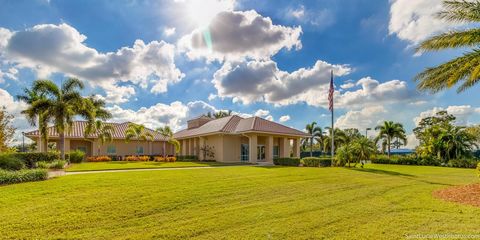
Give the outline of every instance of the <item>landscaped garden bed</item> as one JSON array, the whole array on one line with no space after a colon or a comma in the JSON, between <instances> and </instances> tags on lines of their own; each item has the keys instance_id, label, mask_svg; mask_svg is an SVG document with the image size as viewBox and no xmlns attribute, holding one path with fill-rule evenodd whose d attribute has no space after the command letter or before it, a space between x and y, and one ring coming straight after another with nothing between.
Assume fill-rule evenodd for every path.
<instances>
[{"instance_id":1,"label":"landscaped garden bed","mask_svg":"<svg viewBox=\"0 0 480 240\"><path fill-rule=\"evenodd\" d=\"M199 167L220 166L224 166L247 165L244 163L231 163L209 162L196 161L188 162L166 162L144 161L108 161L106 162L85 162L77 164L73 164L69 166L66 170L67 172L86 171L116 170L129 169L140 169L163 168L171 168L194 167Z\"/></svg>"}]
</instances>

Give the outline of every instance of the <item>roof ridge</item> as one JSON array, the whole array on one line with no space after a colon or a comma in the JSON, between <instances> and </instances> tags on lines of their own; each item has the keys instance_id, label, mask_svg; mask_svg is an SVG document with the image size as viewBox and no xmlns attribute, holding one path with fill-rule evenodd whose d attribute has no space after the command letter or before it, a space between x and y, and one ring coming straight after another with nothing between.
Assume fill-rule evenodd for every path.
<instances>
[{"instance_id":1,"label":"roof ridge","mask_svg":"<svg viewBox=\"0 0 480 240\"><path fill-rule=\"evenodd\" d=\"M299 130L292 127L290 127L286 125L278 123L274 121L272 121L262 118L263 120L268 121L277 125L278 125L294 130L299 132L306 133L304 132Z\"/></svg>"},{"instance_id":2,"label":"roof ridge","mask_svg":"<svg viewBox=\"0 0 480 240\"><path fill-rule=\"evenodd\" d=\"M236 115L229 115L231 116L226 116L230 118L223 126L221 130L221 132L224 132L226 128L233 119L238 118L242 119L240 116ZM220 117L219 119L221 119Z\"/></svg>"},{"instance_id":3,"label":"roof ridge","mask_svg":"<svg viewBox=\"0 0 480 240\"><path fill-rule=\"evenodd\" d=\"M254 130L255 123L257 118L259 117L255 116L254 116L252 121L251 130Z\"/></svg>"}]
</instances>

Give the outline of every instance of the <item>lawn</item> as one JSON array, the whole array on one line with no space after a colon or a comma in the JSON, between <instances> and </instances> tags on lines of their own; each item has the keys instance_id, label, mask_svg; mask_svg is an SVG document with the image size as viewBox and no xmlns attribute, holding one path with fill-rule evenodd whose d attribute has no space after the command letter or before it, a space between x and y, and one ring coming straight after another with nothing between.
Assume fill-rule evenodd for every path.
<instances>
[{"instance_id":1,"label":"lawn","mask_svg":"<svg viewBox=\"0 0 480 240\"><path fill-rule=\"evenodd\" d=\"M4 186L0 187L0 233L3 238L25 239L42 238L110 239L114 238L143 239L147 238L162 239L329 239L398 239L410 234L458 233L467 234L480 234L479 224L480 208L446 202L432 197L432 191L454 185L478 182L474 170L417 166L367 165L367 169L270 167L257 167L243 166L226 168L108 173L65 176L46 181Z\"/></svg>"},{"instance_id":2,"label":"lawn","mask_svg":"<svg viewBox=\"0 0 480 240\"><path fill-rule=\"evenodd\" d=\"M134 169L164 168L199 167L217 166L238 165L237 163L233 164L213 162L138 162L116 161L109 162L88 162L76 164L73 164L66 169L67 172L88 171L111 170Z\"/></svg>"}]
</instances>

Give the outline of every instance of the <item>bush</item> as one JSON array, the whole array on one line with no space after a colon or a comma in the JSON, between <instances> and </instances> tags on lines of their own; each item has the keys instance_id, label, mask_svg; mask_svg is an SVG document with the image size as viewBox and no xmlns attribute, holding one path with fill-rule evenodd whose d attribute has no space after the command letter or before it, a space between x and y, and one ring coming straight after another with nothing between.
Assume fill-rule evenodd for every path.
<instances>
[{"instance_id":1,"label":"bush","mask_svg":"<svg viewBox=\"0 0 480 240\"><path fill-rule=\"evenodd\" d=\"M475 159L455 159L447 161L447 165L448 167L465 168L476 168L478 165L479 161Z\"/></svg>"},{"instance_id":2,"label":"bush","mask_svg":"<svg viewBox=\"0 0 480 240\"><path fill-rule=\"evenodd\" d=\"M111 160L113 159L108 156L91 156L93 157L88 157L87 160L89 162L102 162L113 161Z\"/></svg>"},{"instance_id":3,"label":"bush","mask_svg":"<svg viewBox=\"0 0 480 240\"><path fill-rule=\"evenodd\" d=\"M198 161L198 157L194 155L184 155L182 156L177 156L177 160L180 161Z\"/></svg>"},{"instance_id":4,"label":"bush","mask_svg":"<svg viewBox=\"0 0 480 240\"><path fill-rule=\"evenodd\" d=\"M65 165L67 162L63 160L56 160L54 161L49 163L44 161L41 161L37 162L37 168L46 169L63 169Z\"/></svg>"},{"instance_id":5,"label":"bush","mask_svg":"<svg viewBox=\"0 0 480 240\"><path fill-rule=\"evenodd\" d=\"M301 164L302 162L303 166L310 167L324 167L331 166L331 159L329 158L308 157L307 157L302 159L301 160Z\"/></svg>"},{"instance_id":6,"label":"bush","mask_svg":"<svg viewBox=\"0 0 480 240\"><path fill-rule=\"evenodd\" d=\"M177 158L174 156L169 156L171 157L167 157L166 160L166 161L171 162L176 162Z\"/></svg>"},{"instance_id":7,"label":"bush","mask_svg":"<svg viewBox=\"0 0 480 240\"><path fill-rule=\"evenodd\" d=\"M160 156L155 156L153 160L153 161L158 162L165 162L166 161L166 157Z\"/></svg>"},{"instance_id":8,"label":"bush","mask_svg":"<svg viewBox=\"0 0 480 240\"><path fill-rule=\"evenodd\" d=\"M300 162L300 159L298 158L276 158L274 159L274 163L275 165L290 166L299 166Z\"/></svg>"},{"instance_id":9,"label":"bush","mask_svg":"<svg viewBox=\"0 0 480 240\"><path fill-rule=\"evenodd\" d=\"M24 182L37 181L46 180L48 177L48 171L44 169L23 169L25 170L13 171L0 170L0 185L18 183Z\"/></svg>"},{"instance_id":10,"label":"bush","mask_svg":"<svg viewBox=\"0 0 480 240\"><path fill-rule=\"evenodd\" d=\"M125 156L125 161L148 161L150 160L150 156L127 156L126 158Z\"/></svg>"},{"instance_id":11,"label":"bush","mask_svg":"<svg viewBox=\"0 0 480 240\"><path fill-rule=\"evenodd\" d=\"M26 167L22 160L13 156L12 154L0 154L0 169L9 170L19 170Z\"/></svg>"},{"instance_id":12,"label":"bush","mask_svg":"<svg viewBox=\"0 0 480 240\"><path fill-rule=\"evenodd\" d=\"M79 150L74 150L76 151L71 151L69 154L69 159L71 163L80 163L84 160L85 156L85 153Z\"/></svg>"},{"instance_id":13,"label":"bush","mask_svg":"<svg viewBox=\"0 0 480 240\"><path fill-rule=\"evenodd\" d=\"M28 152L24 153L14 153L8 154L23 161L27 168L35 168L36 166L36 162L41 161L51 162L56 160L60 158L60 156L58 152Z\"/></svg>"}]
</instances>

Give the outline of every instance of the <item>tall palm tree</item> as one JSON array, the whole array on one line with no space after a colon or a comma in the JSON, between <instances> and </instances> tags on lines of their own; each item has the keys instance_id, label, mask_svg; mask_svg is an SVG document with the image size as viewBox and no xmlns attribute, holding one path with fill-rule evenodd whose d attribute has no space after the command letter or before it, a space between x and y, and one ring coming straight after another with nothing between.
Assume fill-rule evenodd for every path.
<instances>
[{"instance_id":1,"label":"tall palm tree","mask_svg":"<svg viewBox=\"0 0 480 240\"><path fill-rule=\"evenodd\" d=\"M96 123L97 120L101 120L105 121L113 116L111 114L105 107L106 104L104 100L99 99L94 96L91 96L87 98L84 98L84 108L79 111L79 114L87 120L87 125L85 131L86 134L95 132L91 130L93 129L94 131Z\"/></svg>"},{"instance_id":2,"label":"tall palm tree","mask_svg":"<svg viewBox=\"0 0 480 240\"><path fill-rule=\"evenodd\" d=\"M356 156L359 160L369 160L370 156L376 152L376 147L374 142L368 138L363 136L361 136L353 141L353 150Z\"/></svg>"},{"instance_id":3,"label":"tall palm tree","mask_svg":"<svg viewBox=\"0 0 480 240\"><path fill-rule=\"evenodd\" d=\"M447 88L450 88L461 82L461 85L457 88L457 92L461 92L471 87L477 83L480 77L480 48L477 47L480 45L480 29L476 23L480 23L480 1L451 0L443 2L444 10L437 14L438 18L454 23L463 23L470 24L471 28L463 28L459 30L445 32L432 37L421 43L417 48L417 52L437 51L450 48L459 48L474 47L471 51L465 53L461 56L435 67L428 68L424 71L416 76L416 80L419 81L418 88L422 90L428 90L433 92L437 92Z\"/></svg>"},{"instance_id":4,"label":"tall palm tree","mask_svg":"<svg viewBox=\"0 0 480 240\"><path fill-rule=\"evenodd\" d=\"M391 143L393 138L397 138L402 141L403 141L404 145L405 145L407 141L406 137L405 130L402 124L393 122L394 121L384 121L382 125L378 125L375 129L375 130L379 131L378 135L375 139L376 144L377 142L381 140L385 140L386 146L387 147L388 157L390 157L391 149Z\"/></svg>"},{"instance_id":5,"label":"tall palm tree","mask_svg":"<svg viewBox=\"0 0 480 240\"><path fill-rule=\"evenodd\" d=\"M50 119L54 122L54 126L59 135L59 146L61 154L61 158L65 160L65 131L68 131L72 125L74 117L78 115L83 110L85 110L83 98L79 92L84 86L82 82L74 78L70 78L59 87L55 83L50 80L36 80L33 84L33 91L37 91L46 97L39 99L32 104L31 109L34 112L42 112L45 114L45 118Z\"/></svg>"},{"instance_id":6,"label":"tall palm tree","mask_svg":"<svg viewBox=\"0 0 480 240\"><path fill-rule=\"evenodd\" d=\"M180 142L174 138L174 134L170 127L169 126L165 126L162 128L158 128L157 130L161 135L167 139L168 143L172 145L174 154L178 154L178 153L180 150ZM166 143L164 141L164 153L166 156L166 146L165 148Z\"/></svg>"},{"instance_id":7,"label":"tall palm tree","mask_svg":"<svg viewBox=\"0 0 480 240\"><path fill-rule=\"evenodd\" d=\"M322 130L320 126L317 126L317 124L315 121L306 125L306 130L307 132L310 136L310 138L305 138L305 143L309 142L310 146L310 155L312 158L313 154L313 147L314 141L321 143L323 142L323 134Z\"/></svg>"},{"instance_id":8,"label":"tall palm tree","mask_svg":"<svg viewBox=\"0 0 480 240\"><path fill-rule=\"evenodd\" d=\"M97 153L99 156L100 152L100 147L102 146L107 142L111 142L113 139L113 135L114 129L112 125L108 124L105 123L100 120L96 120L94 125L91 127L86 129L84 133L85 137L87 137L91 134L95 134L99 140L100 141L100 145L98 145Z\"/></svg>"},{"instance_id":9,"label":"tall palm tree","mask_svg":"<svg viewBox=\"0 0 480 240\"><path fill-rule=\"evenodd\" d=\"M334 132L334 149L338 149L341 146L345 144L349 143L347 134L342 130L338 128L335 128L333 134ZM324 136L323 146L324 150L324 152L331 151L332 128L330 127L326 127L324 128L328 130L328 135Z\"/></svg>"},{"instance_id":10,"label":"tall palm tree","mask_svg":"<svg viewBox=\"0 0 480 240\"><path fill-rule=\"evenodd\" d=\"M132 139L135 139L139 141L141 140L146 141L153 141L154 137L150 132L146 131L146 130L145 126L141 124L129 123L125 133L126 136L125 141L128 142Z\"/></svg>"},{"instance_id":11,"label":"tall palm tree","mask_svg":"<svg viewBox=\"0 0 480 240\"><path fill-rule=\"evenodd\" d=\"M38 100L45 98L44 94L38 92L32 89L24 88L23 93L16 96L18 100L25 102L29 106L24 110L20 112L25 115L27 120L32 126L36 126L38 121L39 133L39 137L41 144L39 151L43 151L42 149L45 145L45 151L47 150L46 147L48 144L48 135L47 131L48 125L48 120L49 120L47 116L48 114L44 112L39 109L35 109L31 106Z\"/></svg>"}]
</instances>

